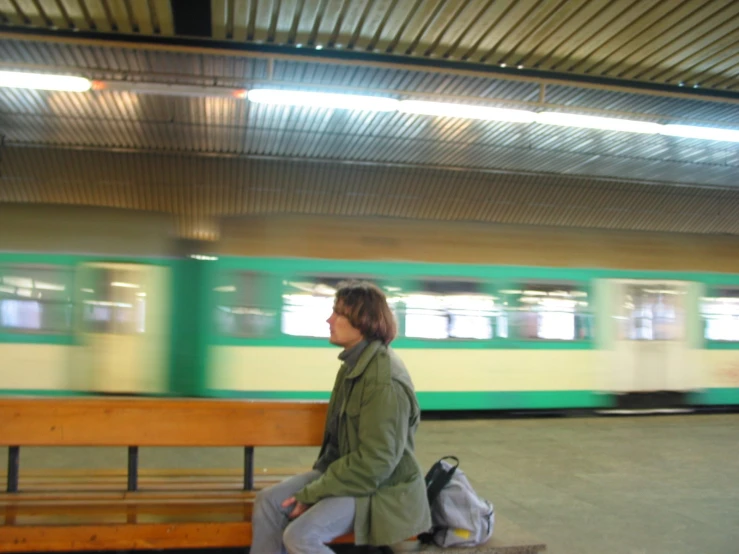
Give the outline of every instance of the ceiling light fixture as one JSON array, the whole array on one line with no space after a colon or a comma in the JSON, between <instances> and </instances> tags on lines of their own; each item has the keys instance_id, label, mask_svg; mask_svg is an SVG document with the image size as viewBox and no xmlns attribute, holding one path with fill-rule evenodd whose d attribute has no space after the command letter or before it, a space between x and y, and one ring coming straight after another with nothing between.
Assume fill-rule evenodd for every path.
<instances>
[{"instance_id":1,"label":"ceiling light fixture","mask_svg":"<svg viewBox=\"0 0 739 554\"><path fill-rule=\"evenodd\" d=\"M537 114L531 111L488 107L475 105L405 100L400 102L399 111L407 113L482 120L527 123L533 122Z\"/></svg>"},{"instance_id":2,"label":"ceiling light fixture","mask_svg":"<svg viewBox=\"0 0 739 554\"><path fill-rule=\"evenodd\" d=\"M716 128L670 124L660 126L659 134L687 138L734 142L739 142L739 130L735 130Z\"/></svg>"},{"instance_id":3,"label":"ceiling light fixture","mask_svg":"<svg viewBox=\"0 0 739 554\"><path fill-rule=\"evenodd\" d=\"M0 87L46 90L73 92L85 92L91 88L91 81L83 77L63 75L32 73L9 71L0 71Z\"/></svg>"},{"instance_id":4,"label":"ceiling light fixture","mask_svg":"<svg viewBox=\"0 0 739 554\"><path fill-rule=\"evenodd\" d=\"M397 110L399 101L395 99L386 97L345 94L325 93L271 89L253 89L248 92L247 97L250 102L278 105L285 105L328 108L387 112Z\"/></svg>"},{"instance_id":5,"label":"ceiling light fixture","mask_svg":"<svg viewBox=\"0 0 739 554\"><path fill-rule=\"evenodd\" d=\"M662 126L656 123L633 120L601 117L581 115L557 112L544 112L537 114L536 122L542 124L616 131L649 134L657 134Z\"/></svg>"}]
</instances>

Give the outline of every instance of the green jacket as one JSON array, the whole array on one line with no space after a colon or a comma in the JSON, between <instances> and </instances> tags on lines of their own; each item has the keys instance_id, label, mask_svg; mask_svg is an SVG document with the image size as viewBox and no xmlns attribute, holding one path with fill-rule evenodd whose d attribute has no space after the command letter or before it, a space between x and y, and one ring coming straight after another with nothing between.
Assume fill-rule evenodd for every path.
<instances>
[{"instance_id":1,"label":"green jacket","mask_svg":"<svg viewBox=\"0 0 739 554\"><path fill-rule=\"evenodd\" d=\"M414 454L414 436L420 420L420 411L410 377L402 361L378 340L367 345L353 368L343 367L339 370L329 404L326 431L319 458L319 463L328 451L328 422L338 414L339 454L329 461L321 477L309 484L296 495L297 500L307 504L313 504L326 497L347 496L356 497L356 512L354 528L356 545L391 545L430 529L431 521L423 473Z\"/></svg>"}]
</instances>

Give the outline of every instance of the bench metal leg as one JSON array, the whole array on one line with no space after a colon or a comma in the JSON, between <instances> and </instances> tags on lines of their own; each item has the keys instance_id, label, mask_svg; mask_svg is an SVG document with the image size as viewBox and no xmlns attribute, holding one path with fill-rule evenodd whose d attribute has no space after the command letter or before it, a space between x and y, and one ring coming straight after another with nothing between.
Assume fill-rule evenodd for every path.
<instances>
[{"instance_id":1,"label":"bench metal leg","mask_svg":"<svg viewBox=\"0 0 739 554\"><path fill-rule=\"evenodd\" d=\"M19 456L20 450L19 446L10 446L8 452L7 488L7 492L10 493L18 492L19 470Z\"/></svg>"},{"instance_id":2,"label":"bench metal leg","mask_svg":"<svg viewBox=\"0 0 739 554\"><path fill-rule=\"evenodd\" d=\"M253 490L253 463L254 447L245 447L244 456L244 490Z\"/></svg>"},{"instance_id":3,"label":"bench metal leg","mask_svg":"<svg viewBox=\"0 0 739 554\"><path fill-rule=\"evenodd\" d=\"M128 446L128 491L136 491L137 489L138 456L138 446Z\"/></svg>"}]
</instances>

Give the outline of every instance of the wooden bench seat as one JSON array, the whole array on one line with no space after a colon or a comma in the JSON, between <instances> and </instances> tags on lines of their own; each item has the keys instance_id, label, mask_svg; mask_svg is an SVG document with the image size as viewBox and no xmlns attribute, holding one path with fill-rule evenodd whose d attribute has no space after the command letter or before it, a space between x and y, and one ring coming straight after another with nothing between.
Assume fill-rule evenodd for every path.
<instances>
[{"instance_id":1,"label":"wooden bench seat","mask_svg":"<svg viewBox=\"0 0 739 554\"><path fill-rule=\"evenodd\" d=\"M256 490L290 473L284 470L262 471L255 479L253 467L254 447L279 446L320 446L327 405L320 402L279 402L220 400L110 398L66 399L0 399L0 444L9 447L7 492L0 495L0 552L75 551L217 548L242 548L251 544L251 511ZM108 471L69 469L45 471L23 471L21 449L28 446L128 446L128 469ZM138 447L144 446L244 447L244 472L229 470L138 470ZM496 534L488 549L465 551L532 554L546 547L529 538L511 543L500 531L496 521ZM400 553L419 546L414 540L398 546ZM336 544L351 544L353 535L338 538Z\"/></svg>"},{"instance_id":2,"label":"wooden bench seat","mask_svg":"<svg viewBox=\"0 0 739 554\"><path fill-rule=\"evenodd\" d=\"M127 504L66 505L52 504L19 507L15 510L14 521L3 524L0 529L0 550L20 552L119 549L124 550L181 548L186 544L188 548L240 548L251 543L251 503L221 499L207 502L187 502L175 503L158 501L138 502ZM416 541L407 541L392 547L396 553L427 552L478 552L504 554L536 554L545 550L547 545L534 539L510 521L498 517L495 536L487 544L471 549L441 549L431 546L421 545ZM334 544L351 544L354 537L347 535L336 540Z\"/></svg>"},{"instance_id":3,"label":"wooden bench seat","mask_svg":"<svg viewBox=\"0 0 739 554\"><path fill-rule=\"evenodd\" d=\"M128 498L121 501L109 498L93 497L76 498L72 495L65 500L49 498L32 500L4 506L3 522L0 526L0 552L23 552L46 551L161 549L176 548L240 548L251 543L251 517L253 504L246 494L240 495L200 495L196 497L151 495L146 498ZM335 540L337 544L351 544L353 537L348 535Z\"/></svg>"}]
</instances>

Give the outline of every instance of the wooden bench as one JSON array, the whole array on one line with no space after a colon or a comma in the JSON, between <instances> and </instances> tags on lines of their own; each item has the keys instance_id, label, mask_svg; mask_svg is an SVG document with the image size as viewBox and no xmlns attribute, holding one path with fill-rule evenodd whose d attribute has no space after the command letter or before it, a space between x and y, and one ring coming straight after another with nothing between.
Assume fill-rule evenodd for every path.
<instances>
[{"instance_id":1,"label":"wooden bench","mask_svg":"<svg viewBox=\"0 0 739 554\"><path fill-rule=\"evenodd\" d=\"M251 543L251 508L255 493L254 448L270 446L320 446L327 405L321 402L277 402L232 400L105 398L54 399L0 398L0 444L9 448L6 492L0 498L0 552L73 551L196 548L241 548ZM34 472L28 481L22 467L22 448L30 446L110 446L128 448L128 471L84 472L75 469L47 472ZM178 470L138 472L138 448L163 446L244 447L244 474ZM494 539L482 552L539 553L545 546L514 532L510 539L500 532L500 521ZM409 552L419 546L413 541L398 546L398 551ZM351 544L352 535L339 538L335 543Z\"/></svg>"}]
</instances>

